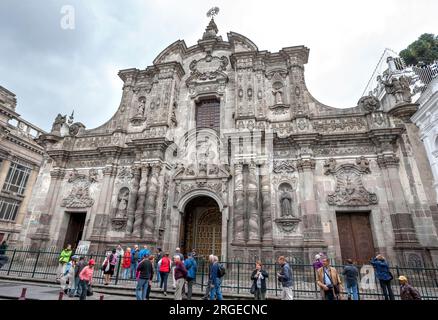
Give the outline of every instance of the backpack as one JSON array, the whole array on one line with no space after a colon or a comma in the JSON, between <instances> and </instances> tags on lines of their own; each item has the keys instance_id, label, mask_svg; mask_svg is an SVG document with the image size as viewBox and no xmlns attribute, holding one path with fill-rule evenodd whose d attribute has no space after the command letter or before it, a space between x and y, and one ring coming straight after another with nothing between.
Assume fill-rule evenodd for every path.
<instances>
[{"instance_id":1,"label":"backpack","mask_svg":"<svg viewBox=\"0 0 438 320\"><path fill-rule=\"evenodd\" d=\"M218 278L222 278L226 273L226 271L225 267L221 264L218 263L219 267L218 266L217 276Z\"/></svg>"}]
</instances>

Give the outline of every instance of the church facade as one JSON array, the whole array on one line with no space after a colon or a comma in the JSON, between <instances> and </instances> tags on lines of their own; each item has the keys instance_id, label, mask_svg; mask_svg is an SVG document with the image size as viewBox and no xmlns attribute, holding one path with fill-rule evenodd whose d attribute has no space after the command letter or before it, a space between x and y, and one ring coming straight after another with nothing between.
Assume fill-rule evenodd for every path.
<instances>
[{"instance_id":1,"label":"church facade","mask_svg":"<svg viewBox=\"0 0 438 320\"><path fill-rule=\"evenodd\" d=\"M177 246L187 252L195 248L202 257L213 253L227 260L236 259L251 261L255 258L272 259L281 254L294 257L294 262L309 263L316 252L326 252L338 262L351 258L361 263L380 252L401 265L438 265L438 214L432 184L433 179L416 127L408 120L418 107L411 103L402 79L387 83L388 92L383 101L369 96L361 98L357 106L349 109L339 109L323 105L310 94L304 81L304 65L308 62L309 50L303 46L286 47L275 53L260 50L250 39L231 31L225 41L219 34L213 18L196 46L187 47L184 41L176 41L159 54L152 65L143 70L135 69L122 70L118 73L124 84L120 105L114 116L100 127L89 130L59 114L50 133L38 138L48 155L40 172L20 240L35 247L59 246L84 240L91 241L91 250L104 250L114 245L151 244L172 252Z\"/></svg>"}]
</instances>

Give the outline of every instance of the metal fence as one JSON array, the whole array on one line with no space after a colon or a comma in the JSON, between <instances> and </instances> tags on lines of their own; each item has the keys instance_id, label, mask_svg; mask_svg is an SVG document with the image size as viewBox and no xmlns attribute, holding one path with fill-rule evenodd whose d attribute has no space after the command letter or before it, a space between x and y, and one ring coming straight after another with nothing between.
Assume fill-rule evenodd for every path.
<instances>
[{"instance_id":1,"label":"metal fence","mask_svg":"<svg viewBox=\"0 0 438 320\"><path fill-rule=\"evenodd\" d=\"M59 271L59 256L60 250L54 250L9 249L5 253L9 260L0 270L0 276L7 276L30 279L46 279L55 281ZM398 282L396 278L401 275L406 276L411 284L420 291L423 299L431 300L438 300L438 269L430 268L405 268L397 267L391 267L391 271L395 278L392 282L392 288L396 299L400 298ZM240 295L250 295L249 291L252 284L250 277L255 267L254 262L230 261L223 261L222 263L227 270L222 282L222 292ZM320 299L320 291L316 283L316 272L312 265L291 263L294 281L293 289L295 299L305 299L309 300ZM374 270L371 265L358 266L360 271L359 282L359 297L363 300L380 300L384 299L378 280L374 276ZM267 298L281 296L281 285L277 280L278 264L272 262L263 264L263 268L268 272L267 287ZM208 262L204 260L198 260L198 269L194 292L205 292L208 281ZM123 288L134 288L136 284L136 279L125 279L123 275L122 260L120 258L110 284ZM94 275L94 281L100 284L104 281L103 273L100 269L107 254L100 254L86 255L86 259L94 258L96 262L96 269ZM173 283L172 276L168 278L168 287L172 288ZM341 275L343 266L334 266ZM159 288L159 283L154 281L152 287Z\"/></svg>"}]
</instances>

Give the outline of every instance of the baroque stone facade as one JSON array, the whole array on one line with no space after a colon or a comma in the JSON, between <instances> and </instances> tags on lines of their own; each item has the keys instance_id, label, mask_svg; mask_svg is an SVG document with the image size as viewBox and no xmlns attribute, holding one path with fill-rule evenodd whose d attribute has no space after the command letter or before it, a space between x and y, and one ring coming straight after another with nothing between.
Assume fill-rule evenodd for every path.
<instances>
[{"instance_id":1,"label":"baroque stone facade","mask_svg":"<svg viewBox=\"0 0 438 320\"><path fill-rule=\"evenodd\" d=\"M369 238L362 238L373 253L381 252L401 264L407 264L413 254L425 264L438 264L436 199L425 173L431 169L423 165L416 129L407 116L417 109L400 91L389 89L384 102L371 97L362 98L356 107L345 109L332 108L319 102L309 93L304 80L304 65L308 62L309 50L303 46L286 47L276 53L260 50L250 39L231 31L225 41L219 34L213 18L197 44L187 48L185 41L176 41L159 54L152 65L143 70L133 68L118 72L124 83L120 106L114 116L105 124L95 129L86 129L83 124L70 122L62 115L57 116L51 132L39 138L51 160L40 170L39 181L45 188L34 194L35 207L30 208L22 241L38 246L63 245L73 231L71 221L82 215L84 224L79 238L91 241L92 250L102 249L117 243L148 243L172 251L178 246L190 251L190 246L214 251L226 259L263 257L269 260L280 254L293 256L296 262L309 262L316 252L324 251L337 260L352 258L364 260L363 243L344 241L340 216L353 219L357 214L366 214L369 227Z\"/></svg>"}]
</instances>

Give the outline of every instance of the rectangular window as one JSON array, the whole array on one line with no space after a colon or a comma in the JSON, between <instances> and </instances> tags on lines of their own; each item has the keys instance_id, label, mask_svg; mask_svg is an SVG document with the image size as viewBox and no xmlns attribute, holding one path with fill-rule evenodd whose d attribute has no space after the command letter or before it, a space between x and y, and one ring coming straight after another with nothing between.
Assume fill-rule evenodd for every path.
<instances>
[{"instance_id":1,"label":"rectangular window","mask_svg":"<svg viewBox=\"0 0 438 320\"><path fill-rule=\"evenodd\" d=\"M18 211L20 204L20 202L16 200L8 199L4 198L0 198L0 220L13 221L15 221Z\"/></svg>"},{"instance_id":2,"label":"rectangular window","mask_svg":"<svg viewBox=\"0 0 438 320\"><path fill-rule=\"evenodd\" d=\"M209 128L218 131L220 130L220 101L215 99L209 100L203 100L199 102L196 106L196 129Z\"/></svg>"},{"instance_id":3,"label":"rectangular window","mask_svg":"<svg viewBox=\"0 0 438 320\"><path fill-rule=\"evenodd\" d=\"M15 163L11 163L11 165L2 190L16 193L20 195L24 194L25 189L30 173L31 169L27 167L20 164Z\"/></svg>"}]
</instances>

